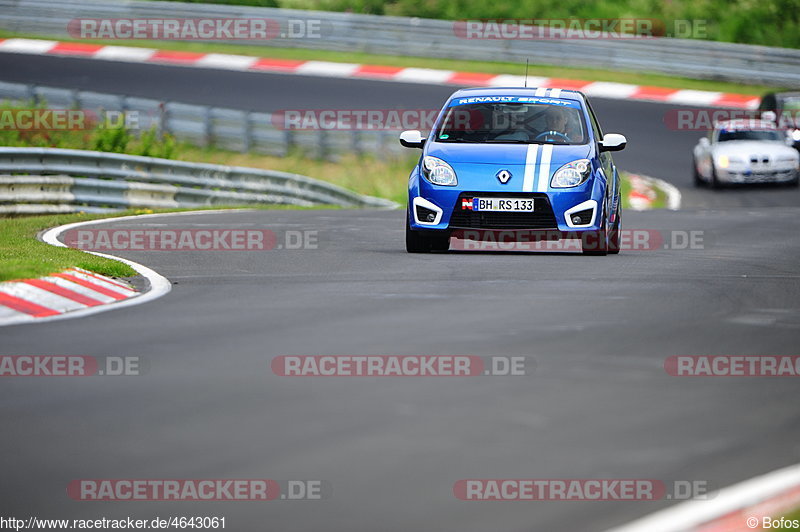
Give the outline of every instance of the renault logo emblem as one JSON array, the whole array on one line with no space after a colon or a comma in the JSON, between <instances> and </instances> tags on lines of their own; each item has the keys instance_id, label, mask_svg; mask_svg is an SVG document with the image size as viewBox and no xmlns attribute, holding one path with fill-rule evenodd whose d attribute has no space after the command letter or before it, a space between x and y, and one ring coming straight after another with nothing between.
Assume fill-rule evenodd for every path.
<instances>
[{"instance_id":1,"label":"renault logo emblem","mask_svg":"<svg viewBox=\"0 0 800 532\"><path fill-rule=\"evenodd\" d=\"M512 176L511 172L508 170L504 169L499 171L496 175L497 179L502 183L500 184L505 184L509 181Z\"/></svg>"}]
</instances>

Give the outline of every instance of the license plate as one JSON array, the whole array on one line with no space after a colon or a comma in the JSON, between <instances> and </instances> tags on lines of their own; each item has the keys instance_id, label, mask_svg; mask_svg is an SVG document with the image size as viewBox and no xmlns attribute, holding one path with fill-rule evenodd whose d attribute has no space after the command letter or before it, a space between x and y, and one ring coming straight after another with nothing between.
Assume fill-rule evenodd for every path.
<instances>
[{"instance_id":1,"label":"license plate","mask_svg":"<svg viewBox=\"0 0 800 532\"><path fill-rule=\"evenodd\" d=\"M473 211L504 212L534 212L534 199L528 198L501 198L497 197L489 198L483 198L477 197L473 199Z\"/></svg>"}]
</instances>

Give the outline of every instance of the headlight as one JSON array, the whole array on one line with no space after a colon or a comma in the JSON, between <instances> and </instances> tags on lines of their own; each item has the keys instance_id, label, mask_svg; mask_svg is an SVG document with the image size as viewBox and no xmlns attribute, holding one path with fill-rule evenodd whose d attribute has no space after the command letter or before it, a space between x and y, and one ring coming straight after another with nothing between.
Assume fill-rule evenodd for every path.
<instances>
[{"instance_id":1,"label":"headlight","mask_svg":"<svg viewBox=\"0 0 800 532\"><path fill-rule=\"evenodd\" d=\"M578 186L587 180L591 172L591 162L587 159L580 159L564 165L555 172L551 180L550 186L554 188L566 188Z\"/></svg>"},{"instance_id":2,"label":"headlight","mask_svg":"<svg viewBox=\"0 0 800 532\"><path fill-rule=\"evenodd\" d=\"M791 138L795 141L800 141L800 129L795 129L791 134Z\"/></svg>"},{"instance_id":3,"label":"headlight","mask_svg":"<svg viewBox=\"0 0 800 532\"><path fill-rule=\"evenodd\" d=\"M455 172L451 166L442 160L438 158L430 156L426 156L423 160L422 170L425 178L432 183L437 185L452 186L457 185L457 180Z\"/></svg>"},{"instance_id":4,"label":"headlight","mask_svg":"<svg viewBox=\"0 0 800 532\"><path fill-rule=\"evenodd\" d=\"M717 165L721 168L728 168L732 164L741 164L744 162L742 159L735 157L730 157L726 155L722 155L717 158Z\"/></svg>"}]
</instances>

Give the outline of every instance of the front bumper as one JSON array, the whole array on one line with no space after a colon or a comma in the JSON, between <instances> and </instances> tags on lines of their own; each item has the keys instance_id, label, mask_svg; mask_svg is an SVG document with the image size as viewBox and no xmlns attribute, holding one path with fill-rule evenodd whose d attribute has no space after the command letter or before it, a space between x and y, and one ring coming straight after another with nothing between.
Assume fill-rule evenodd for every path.
<instances>
[{"instance_id":1,"label":"front bumper","mask_svg":"<svg viewBox=\"0 0 800 532\"><path fill-rule=\"evenodd\" d=\"M722 182L733 184L770 183L779 183L792 181L798 176L797 171L793 168L771 168L753 170L749 169L737 170L717 170L717 179Z\"/></svg>"},{"instance_id":2,"label":"front bumper","mask_svg":"<svg viewBox=\"0 0 800 532\"><path fill-rule=\"evenodd\" d=\"M456 188L446 189L439 187L426 193L415 186L409 189L409 221L412 229L439 231L465 229L498 230L535 230L571 232L596 231L601 227L605 193L604 184L596 181L571 189L535 193L486 191L463 191ZM507 212L477 212L468 206L472 197L505 197L534 199L534 211L521 213Z\"/></svg>"}]
</instances>

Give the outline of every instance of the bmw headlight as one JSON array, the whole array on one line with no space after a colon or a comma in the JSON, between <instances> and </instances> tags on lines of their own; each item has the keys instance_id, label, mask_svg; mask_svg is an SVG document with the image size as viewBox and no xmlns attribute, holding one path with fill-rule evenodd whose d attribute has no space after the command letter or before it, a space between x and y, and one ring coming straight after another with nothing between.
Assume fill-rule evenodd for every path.
<instances>
[{"instance_id":1,"label":"bmw headlight","mask_svg":"<svg viewBox=\"0 0 800 532\"><path fill-rule=\"evenodd\" d=\"M722 155L717 158L717 165L721 168L727 168L732 165L736 165L743 164L743 160L739 158L725 155Z\"/></svg>"},{"instance_id":2,"label":"bmw headlight","mask_svg":"<svg viewBox=\"0 0 800 532\"><path fill-rule=\"evenodd\" d=\"M423 160L422 168L424 177L432 183L437 185L452 186L457 185L457 180L455 172L451 166L444 161L438 158L430 156L426 156Z\"/></svg>"},{"instance_id":3,"label":"bmw headlight","mask_svg":"<svg viewBox=\"0 0 800 532\"><path fill-rule=\"evenodd\" d=\"M554 188L566 188L578 186L585 182L588 178L591 172L591 165L589 159L580 159L566 164L559 168L554 174L551 180L550 186Z\"/></svg>"}]
</instances>

